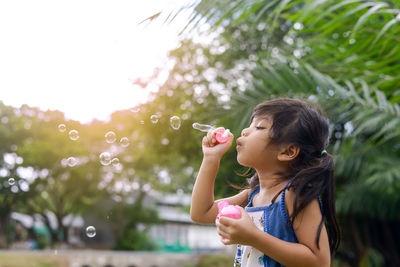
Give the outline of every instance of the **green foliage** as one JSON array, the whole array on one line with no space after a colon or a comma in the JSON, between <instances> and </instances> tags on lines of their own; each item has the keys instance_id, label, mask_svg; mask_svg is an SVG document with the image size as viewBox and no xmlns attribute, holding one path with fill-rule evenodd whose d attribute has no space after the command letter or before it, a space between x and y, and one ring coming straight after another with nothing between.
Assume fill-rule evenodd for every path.
<instances>
[{"instance_id":1,"label":"green foliage","mask_svg":"<svg viewBox=\"0 0 400 267\"><path fill-rule=\"evenodd\" d=\"M321 105L326 111L331 123L331 144L328 151L335 156L337 189L337 210L344 228L357 222L370 229L380 223L398 225L399 220L400 170L398 166L400 152L399 63L399 27L394 26L399 22L400 7L397 1L369 1L359 0L351 1L319 0L299 1L238 1L215 1L203 0L195 3L190 19L185 27L185 31L197 31L197 26L205 22L212 27L203 35L214 35L213 50L218 51L218 47L228 47L211 56L211 61L215 58L226 58L229 64L223 65L226 73L238 66L242 68L239 75L244 81L245 87L240 90L231 90L230 99L223 121L237 133L245 126L254 106L265 99L284 96L304 98ZM399 257L395 256L400 244L389 237L398 235L396 228L386 227L384 231L390 233L380 240L369 231L345 231L342 248L338 254L343 261L355 265L359 264L374 265L375 250L383 256L385 265L396 266L400 263ZM371 254L364 252L372 248Z\"/></svg>"},{"instance_id":2,"label":"green foliage","mask_svg":"<svg viewBox=\"0 0 400 267\"><path fill-rule=\"evenodd\" d=\"M116 250L132 250L136 251L140 250L144 250L148 251L157 249L156 243L152 240L144 233L136 229L126 229L123 236L119 238L115 247Z\"/></svg>"},{"instance_id":3,"label":"green foliage","mask_svg":"<svg viewBox=\"0 0 400 267\"><path fill-rule=\"evenodd\" d=\"M49 244L48 245L48 240L46 236L42 235L38 235L37 238L37 245L39 249L45 249Z\"/></svg>"},{"instance_id":4,"label":"green foliage","mask_svg":"<svg viewBox=\"0 0 400 267\"><path fill-rule=\"evenodd\" d=\"M114 213L113 220L119 220L118 224L120 228L117 235L117 241L114 249L119 250L155 250L157 247L156 242L148 237L147 232L150 225L161 222L156 211L143 206L142 201L144 194L138 196L138 197L133 205L123 204L116 209L114 209ZM145 228L140 230L140 226Z\"/></svg>"},{"instance_id":5,"label":"green foliage","mask_svg":"<svg viewBox=\"0 0 400 267\"><path fill-rule=\"evenodd\" d=\"M57 242L62 242L68 240L68 231L61 222L66 215L84 215L88 212L96 213L93 209L97 203L104 201L110 198L124 198L136 191L142 191L143 185L148 184L157 187L158 163L167 164L164 158L158 157L159 151L154 151L145 143L140 147L136 141L151 142L155 140L146 135L147 129L135 129L131 123L137 122L130 111L121 111L126 124L130 128L121 128L120 119L117 112L112 123L94 122L88 126L72 121L65 121L63 115L56 111L43 112L35 108L24 106L20 109L8 107L0 104L0 112L2 119L0 126L0 134L2 138L0 151L10 159L0 158L0 166L2 173L0 188L0 210L1 214L0 229L0 236L6 236L5 228L8 224L11 212L15 211L30 214L38 213L43 215L44 222L51 234L50 246ZM125 149L118 144L107 144L104 139L104 134L113 129L119 138L126 136L130 137L131 146ZM120 158L120 165L103 166L99 161L99 153L109 150L113 156ZM58 229L53 229L46 215L48 211L53 212L59 224ZM74 141L69 138L68 132L74 129L79 132L79 139ZM67 161L68 157L73 157L78 161L74 166L70 166ZM61 133L57 127L61 123L66 124L67 131ZM128 220L149 223L142 218L134 218L126 216ZM146 217L156 220L157 216L153 212ZM14 184L7 183L10 176L16 180ZM160 138L158 143L152 145L158 149L161 145ZM139 185L132 190L132 183ZM142 213L146 214L146 209L142 207ZM155 124L149 132L157 128ZM8 246L2 243L0 246Z\"/></svg>"}]
</instances>

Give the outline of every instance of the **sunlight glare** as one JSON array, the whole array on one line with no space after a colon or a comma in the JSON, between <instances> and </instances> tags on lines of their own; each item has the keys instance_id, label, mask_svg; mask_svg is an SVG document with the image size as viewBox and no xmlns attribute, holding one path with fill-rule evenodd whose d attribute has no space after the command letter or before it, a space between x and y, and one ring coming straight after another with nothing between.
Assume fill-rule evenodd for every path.
<instances>
[{"instance_id":1,"label":"sunlight glare","mask_svg":"<svg viewBox=\"0 0 400 267\"><path fill-rule=\"evenodd\" d=\"M178 45L177 27L172 25L167 26L155 23L147 26L137 24L143 19L159 11L167 4L178 5L185 1L164 1L158 0L144 1L119 1L115 2L95 1L79 1L75 0L64 2L45 0L33 1L17 0L15 1L1 1L0 6L0 24L9 26L0 28L2 39L0 46L0 71L2 75L0 82L0 101L7 105L19 106L25 104L43 109L61 110L68 118L88 122L94 118L105 120L115 110L128 109L146 101L148 92L139 86L132 84L132 80L151 75L156 66L166 66L166 52Z\"/></svg>"}]
</instances>

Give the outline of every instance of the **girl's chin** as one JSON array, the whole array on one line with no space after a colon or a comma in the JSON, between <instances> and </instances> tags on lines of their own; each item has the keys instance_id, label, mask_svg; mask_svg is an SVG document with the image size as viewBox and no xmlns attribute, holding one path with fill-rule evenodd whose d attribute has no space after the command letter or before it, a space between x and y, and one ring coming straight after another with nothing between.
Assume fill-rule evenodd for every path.
<instances>
[{"instance_id":1,"label":"girl's chin","mask_svg":"<svg viewBox=\"0 0 400 267\"><path fill-rule=\"evenodd\" d=\"M252 167L247 164L245 163L247 162L243 161L243 158L242 160L238 154L237 157L237 162L241 165L245 167Z\"/></svg>"}]
</instances>

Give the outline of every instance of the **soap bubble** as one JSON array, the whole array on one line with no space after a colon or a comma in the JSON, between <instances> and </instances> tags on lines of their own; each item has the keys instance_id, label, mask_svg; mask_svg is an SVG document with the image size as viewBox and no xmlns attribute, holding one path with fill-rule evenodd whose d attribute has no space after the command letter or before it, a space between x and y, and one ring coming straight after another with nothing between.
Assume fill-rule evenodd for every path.
<instances>
[{"instance_id":1,"label":"soap bubble","mask_svg":"<svg viewBox=\"0 0 400 267\"><path fill-rule=\"evenodd\" d=\"M58 126L58 130L61 132L65 132L66 130L66 125L64 124L59 124Z\"/></svg>"},{"instance_id":2,"label":"soap bubble","mask_svg":"<svg viewBox=\"0 0 400 267\"><path fill-rule=\"evenodd\" d=\"M136 113L140 111L140 107L134 107L130 109L132 111L130 112Z\"/></svg>"},{"instance_id":3,"label":"soap bubble","mask_svg":"<svg viewBox=\"0 0 400 267\"><path fill-rule=\"evenodd\" d=\"M129 139L126 137L122 137L120 140L120 145L123 147L128 147L130 143L129 144Z\"/></svg>"},{"instance_id":4,"label":"soap bubble","mask_svg":"<svg viewBox=\"0 0 400 267\"><path fill-rule=\"evenodd\" d=\"M112 131L110 131L105 134L106 142L111 144L112 142L113 144L116 140L116 134Z\"/></svg>"},{"instance_id":5,"label":"soap bubble","mask_svg":"<svg viewBox=\"0 0 400 267\"><path fill-rule=\"evenodd\" d=\"M119 159L118 158L114 158L111 160L111 163L113 166L117 166L119 163Z\"/></svg>"},{"instance_id":6,"label":"soap bubble","mask_svg":"<svg viewBox=\"0 0 400 267\"><path fill-rule=\"evenodd\" d=\"M79 134L77 130L71 130L69 133L69 138L74 141L79 139Z\"/></svg>"},{"instance_id":7,"label":"soap bubble","mask_svg":"<svg viewBox=\"0 0 400 267\"><path fill-rule=\"evenodd\" d=\"M11 177L11 178L8 179L8 184L10 185L14 185L15 183L15 179Z\"/></svg>"},{"instance_id":8,"label":"soap bubble","mask_svg":"<svg viewBox=\"0 0 400 267\"><path fill-rule=\"evenodd\" d=\"M74 157L69 157L67 160L67 165L70 167L74 167L78 162L78 160Z\"/></svg>"},{"instance_id":9,"label":"soap bubble","mask_svg":"<svg viewBox=\"0 0 400 267\"><path fill-rule=\"evenodd\" d=\"M96 234L96 230L94 226L88 226L86 229L86 234L89 238L93 238Z\"/></svg>"},{"instance_id":10,"label":"soap bubble","mask_svg":"<svg viewBox=\"0 0 400 267\"><path fill-rule=\"evenodd\" d=\"M210 125L202 124L196 122L192 124L192 126L193 128L203 132L207 132L211 130L216 129L214 127Z\"/></svg>"},{"instance_id":11,"label":"soap bubble","mask_svg":"<svg viewBox=\"0 0 400 267\"><path fill-rule=\"evenodd\" d=\"M171 127L175 130L178 130L180 127L181 123L181 119L177 116L172 116L170 119L170 123Z\"/></svg>"},{"instance_id":12,"label":"soap bubble","mask_svg":"<svg viewBox=\"0 0 400 267\"><path fill-rule=\"evenodd\" d=\"M111 162L111 154L108 152L102 152L99 157L100 159L100 163L105 166L109 165Z\"/></svg>"},{"instance_id":13,"label":"soap bubble","mask_svg":"<svg viewBox=\"0 0 400 267\"><path fill-rule=\"evenodd\" d=\"M151 117L150 118L152 123L155 124L159 121L159 116L157 115L151 115Z\"/></svg>"}]
</instances>

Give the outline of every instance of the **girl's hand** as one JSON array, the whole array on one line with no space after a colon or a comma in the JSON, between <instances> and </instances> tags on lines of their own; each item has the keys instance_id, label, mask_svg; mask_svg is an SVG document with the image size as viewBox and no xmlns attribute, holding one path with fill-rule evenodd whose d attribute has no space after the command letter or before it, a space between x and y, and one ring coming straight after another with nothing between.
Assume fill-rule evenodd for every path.
<instances>
[{"instance_id":1,"label":"girl's hand","mask_svg":"<svg viewBox=\"0 0 400 267\"><path fill-rule=\"evenodd\" d=\"M221 129L221 128L221 127L208 132L206 136L203 137L202 144L202 148L204 156L213 156L218 158L219 159L228 151L232 144L233 138L234 138L233 134L229 132L229 139L226 143L222 144L218 143L215 138L216 130Z\"/></svg>"},{"instance_id":2,"label":"girl's hand","mask_svg":"<svg viewBox=\"0 0 400 267\"><path fill-rule=\"evenodd\" d=\"M246 245L250 245L251 241L251 237L254 231L260 231L247 213L241 206L236 206L241 210L242 216L240 219L233 219L222 216L216 222L217 230L222 239L221 240L224 245L239 244Z\"/></svg>"}]
</instances>

